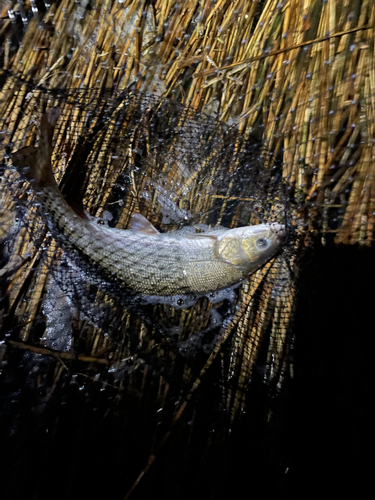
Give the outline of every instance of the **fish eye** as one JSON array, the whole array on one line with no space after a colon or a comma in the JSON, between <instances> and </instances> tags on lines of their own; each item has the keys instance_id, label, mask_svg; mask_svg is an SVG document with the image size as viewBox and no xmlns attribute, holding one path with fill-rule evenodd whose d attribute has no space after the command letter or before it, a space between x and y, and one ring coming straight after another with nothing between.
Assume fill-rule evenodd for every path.
<instances>
[{"instance_id":1,"label":"fish eye","mask_svg":"<svg viewBox=\"0 0 375 500\"><path fill-rule=\"evenodd\" d=\"M267 239L263 238L259 238L256 242L257 247L260 249L264 249L268 247L268 244Z\"/></svg>"}]
</instances>

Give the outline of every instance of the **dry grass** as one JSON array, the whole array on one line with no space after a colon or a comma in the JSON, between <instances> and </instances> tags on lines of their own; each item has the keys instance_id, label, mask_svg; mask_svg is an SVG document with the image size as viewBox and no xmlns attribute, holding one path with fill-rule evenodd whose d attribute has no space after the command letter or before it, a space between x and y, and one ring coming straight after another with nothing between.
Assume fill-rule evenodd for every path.
<instances>
[{"instance_id":1,"label":"dry grass","mask_svg":"<svg viewBox=\"0 0 375 500\"><path fill-rule=\"evenodd\" d=\"M51 4L49 11L30 20L21 45L15 53L7 41L14 27L10 19L1 20L0 35L3 45L4 68L35 85L30 98L30 88L3 71L4 86L0 94L0 118L5 134L2 143L2 152L12 142L22 141L27 126L34 121L32 102L37 100L42 88L97 89L97 104L101 102L100 93L130 88L170 96L238 127L239 132L246 137L261 130L265 168L271 168L276 160L282 163L283 176L306 202L311 228L319 227L323 237L333 232L338 243L371 245L374 235L375 193L374 164L374 24L375 4L364 0L359 9L357 1L291 0L283 3L273 0L264 2L240 0L234 1L158 0L153 7L147 0L91 2L93 9L85 10L71 0ZM283 373L286 353L285 341L293 314L295 292L293 284L273 303L272 294L274 279L265 284L256 312L252 307L252 297L262 278L257 274L243 290L241 315L229 329L226 336L236 328L232 371L239 371L238 390L228 395L228 406L236 410L243 407L244 392L266 328L271 323L273 332L268 354L270 370ZM11 304L15 304L23 282L34 272L29 300L19 305L18 315L29 319L19 337L26 342L44 289L48 264L44 264L34 273L35 256L31 262L25 262L16 272L9 287ZM66 129L60 129L61 142L77 145L82 133L85 116L73 105L65 103ZM109 193L104 193L96 202L92 194L96 191L101 172L92 169L83 198L87 207L99 214ZM100 331L95 331L90 356L95 356L108 346ZM126 202L120 224L125 228L137 202L134 196ZM20 258L31 251L26 232L20 234L16 246ZM126 356L126 346L118 345L112 355L114 361ZM12 217L12 200L5 192L3 205ZM60 179L66 163L57 166L56 175ZM105 155L107 141L103 138L100 155ZM194 176L184 182L186 191L194 180ZM109 164L106 181L113 182ZM187 324L192 318L184 318L181 323ZM178 174L171 169L171 179ZM277 270L283 276L286 269ZM5 1L2 12L8 9Z\"/></svg>"},{"instance_id":2,"label":"dry grass","mask_svg":"<svg viewBox=\"0 0 375 500\"><path fill-rule=\"evenodd\" d=\"M267 152L282 155L284 177L317 204L344 206L343 222L337 231L332 226L324 229L337 232L337 242L371 244L373 237L374 215L374 175L372 169L373 142L374 34L374 7L371 1L363 1L360 10L355 2L290 1L283 4L275 0L270 0L262 6L258 2L236 1L205 2L183 1L178 3L158 1L153 8L147 1L98 2L93 10L84 10L72 0L53 4L40 23L35 16L31 19L21 47L10 57L8 43L4 44L4 66L19 76L49 88L72 88L123 89L131 85L142 90L176 95L181 101L220 115L220 120L236 122L244 135L263 124L263 141ZM12 91L15 82L8 81L2 94L1 116L6 123L16 124L15 114L20 113L27 92L25 88L15 95ZM4 41L12 27L7 19L0 30ZM10 128L9 140L17 139L17 131ZM344 196L349 187L350 195Z\"/></svg>"}]
</instances>

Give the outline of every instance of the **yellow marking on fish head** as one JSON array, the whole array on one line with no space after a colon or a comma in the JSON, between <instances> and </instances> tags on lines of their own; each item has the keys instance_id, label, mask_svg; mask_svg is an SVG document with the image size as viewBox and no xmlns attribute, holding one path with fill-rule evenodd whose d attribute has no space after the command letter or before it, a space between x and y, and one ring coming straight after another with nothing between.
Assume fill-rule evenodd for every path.
<instances>
[{"instance_id":1,"label":"yellow marking on fish head","mask_svg":"<svg viewBox=\"0 0 375 500\"><path fill-rule=\"evenodd\" d=\"M250 272L256 269L272 257L280 247L285 235L283 226L279 224L261 224L263 225L250 226L229 230L222 235L218 240L216 251L220 258L246 272Z\"/></svg>"}]
</instances>

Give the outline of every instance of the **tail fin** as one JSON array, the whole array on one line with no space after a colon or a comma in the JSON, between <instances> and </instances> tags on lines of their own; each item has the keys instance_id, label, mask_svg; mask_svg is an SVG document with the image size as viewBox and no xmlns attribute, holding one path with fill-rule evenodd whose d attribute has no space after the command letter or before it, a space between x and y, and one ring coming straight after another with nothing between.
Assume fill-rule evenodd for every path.
<instances>
[{"instance_id":1,"label":"tail fin","mask_svg":"<svg viewBox=\"0 0 375 500\"><path fill-rule=\"evenodd\" d=\"M22 169L29 180L34 181L36 185L41 186L49 185L54 182L51 165L52 147L52 141L55 125L59 116L59 108L54 108L43 114L41 121L39 147L27 146L12 154L12 161L14 165Z\"/></svg>"}]
</instances>

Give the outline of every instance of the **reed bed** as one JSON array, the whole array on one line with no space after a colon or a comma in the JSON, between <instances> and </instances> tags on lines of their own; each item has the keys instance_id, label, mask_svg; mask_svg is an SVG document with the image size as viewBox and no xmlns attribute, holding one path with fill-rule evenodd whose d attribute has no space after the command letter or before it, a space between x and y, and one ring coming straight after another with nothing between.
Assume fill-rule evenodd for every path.
<instances>
[{"instance_id":1,"label":"reed bed","mask_svg":"<svg viewBox=\"0 0 375 500\"><path fill-rule=\"evenodd\" d=\"M254 136L261 140L264 170L281 165L282 176L298 199L301 219L309 221L304 231L319 235L324 239L333 235L336 243L371 245L374 237L375 198L374 155L374 25L375 5L371 2L307 0L276 1L182 0L178 3L166 0L96 1L78 4L73 0L63 0L31 15L31 2L3 2L0 28L3 68L0 72L3 84L0 94L1 151L4 157L14 143L28 145L38 135L38 117L35 110L41 95L50 97L47 108L59 103L64 117L56 142L53 161L57 180L62 181L65 194L74 188L65 171L70 159L85 147L85 141L97 124L94 108L99 116L107 95L120 95L121 91L153 93L177 101L211 117L249 141ZM222 337L222 342L231 337L231 358L228 377L235 381L226 394L226 404L233 417L246 408L246 389L266 331L271 331L267 357L267 377L280 383L291 370L289 343L296 297L295 283L281 262L274 263L272 276L260 270L241 291L240 310ZM21 231L14 246L12 278L6 292L10 297L10 307L18 318L26 318L25 324L10 341L13 345L56 357L62 362L71 356L68 352L60 354L29 342L30 332L48 283L48 259L55 258L56 249L54 241L49 247L47 260L40 260L27 231ZM115 183L120 172L109 159L112 136L120 132L110 125L98 137L86 159L91 164L103 165L108 157L106 168L90 168L77 196L92 215L100 216L111 193L106 188ZM100 330L79 322L78 327L86 340L85 351L77 357L83 362L117 367L131 354L126 341L114 343ZM192 205L196 198L199 171L182 172L168 164L163 172L175 193L174 202L183 194ZM135 177L118 222L118 227L127 228L132 213L139 210L140 195L148 180ZM205 304L179 315L179 325L186 329L200 317L203 323L190 329L191 334L207 323L209 315ZM196 210L207 211L215 200L222 199L222 214L231 201L247 202L246 193L233 197L229 188L227 194L201 197ZM1 231L5 234L13 224L14 200L4 186L2 194ZM216 348L198 374L187 367L184 376L195 392L200 383L200 379L219 353ZM133 325L142 338L142 323L124 311L123 321ZM145 207L151 222L158 221L153 204ZM159 394L168 394L168 383L160 380ZM122 105L119 101L113 115L121 113ZM237 225L240 214L232 218L232 228ZM234 156L232 170L239 168ZM132 162L131 154L125 152L126 160ZM110 297L102 295L101 300L108 303Z\"/></svg>"}]
</instances>

